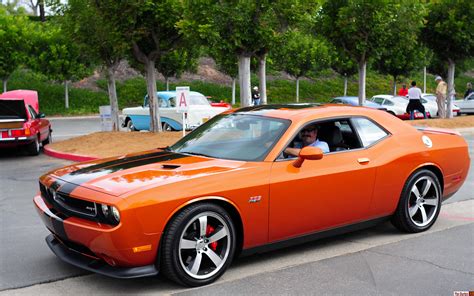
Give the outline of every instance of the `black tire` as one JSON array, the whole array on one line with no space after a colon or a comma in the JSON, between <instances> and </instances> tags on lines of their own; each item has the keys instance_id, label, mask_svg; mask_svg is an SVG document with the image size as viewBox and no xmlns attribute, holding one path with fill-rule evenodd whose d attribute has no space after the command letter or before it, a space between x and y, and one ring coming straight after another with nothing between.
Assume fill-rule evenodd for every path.
<instances>
[{"instance_id":1,"label":"black tire","mask_svg":"<svg viewBox=\"0 0 474 296\"><path fill-rule=\"evenodd\" d=\"M40 137L36 136L34 141L27 145L26 149L29 155L34 156L38 155L40 151L40 147L39 138Z\"/></svg>"},{"instance_id":2,"label":"black tire","mask_svg":"<svg viewBox=\"0 0 474 296\"><path fill-rule=\"evenodd\" d=\"M412 233L421 232L430 228L435 222L439 214L441 206L442 192L438 177L432 172L426 169L420 169L412 174L408 179L403 188L397 208L392 218L392 224L401 231Z\"/></svg>"},{"instance_id":3,"label":"black tire","mask_svg":"<svg viewBox=\"0 0 474 296\"><path fill-rule=\"evenodd\" d=\"M162 274L179 284L192 287L206 285L213 282L222 275L230 264L233 258L236 246L236 234L234 225L230 216L223 208L217 205L209 203L199 203L188 207L183 210L171 220L166 229L162 238L161 261L161 266ZM220 237L215 242L211 242L212 238ZM205 235L201 236L203 227L205 228ZM192 268L197 266L197 270Z\"/></svg>"},{"instance_id":4,"label":"black tire","mask_svg":"<svg viewBox=\"0 0 474 296\"><path fill-rule=\"evenodd\" d=\"M42 143L42 145L43 147L48 144L52 143L52 132L53 131L49 130L48 136Z\"/></svg>"},{"instance_id":5,"label":"black tire","mask_svg":"<svg viewBox=\"0 0 474 296\"><path fill-rule=\"evenodd\" d=\"M126 127L127 131L137 131L137 129L135 128L131 119L128 119L126 123Z\"/></svg>"},{"instance_id":6,"label":"black tire","mask_svg":"<svg viewBox=\"0 0 474 296\"><path fill-rule=\"evenodd\" d=\"M162 130L165 131L174 131L174 130L168 123L164 122L162 124Z\"/></svg>"}]
</instances>

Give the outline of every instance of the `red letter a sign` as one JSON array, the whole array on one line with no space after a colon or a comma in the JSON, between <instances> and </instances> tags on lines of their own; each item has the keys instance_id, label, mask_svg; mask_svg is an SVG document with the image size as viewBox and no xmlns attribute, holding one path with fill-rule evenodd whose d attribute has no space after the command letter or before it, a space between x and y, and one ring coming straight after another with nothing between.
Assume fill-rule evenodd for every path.
<instances>
[{"instance_id":1,"label":"red letter a sign","mask_svg":"<svg viewBox=\"0 0 474 296\"><path fill-rule=\"evenodd\" d=\"M179 103L179 108L187 108L187 104L185 94L183 91L180 96Z\"/></svg>"}]
</instances>

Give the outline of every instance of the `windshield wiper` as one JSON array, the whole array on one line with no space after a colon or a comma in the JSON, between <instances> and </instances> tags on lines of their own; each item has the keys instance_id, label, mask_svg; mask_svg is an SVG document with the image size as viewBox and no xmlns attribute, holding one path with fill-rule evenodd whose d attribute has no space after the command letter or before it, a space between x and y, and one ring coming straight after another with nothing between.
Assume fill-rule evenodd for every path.
<instances>
[{"instance_id":1,"label":"windshield wiper","mask_svg":"<svg viewBox=\"0 0 474 296\"><path fill-rule=\"evenodd\" d=\"M194 152L184 151L179 151L179 153L183 153L192 155L201 156L213 158L214 157L206 154Z\"/></svg>"}]
</instances>

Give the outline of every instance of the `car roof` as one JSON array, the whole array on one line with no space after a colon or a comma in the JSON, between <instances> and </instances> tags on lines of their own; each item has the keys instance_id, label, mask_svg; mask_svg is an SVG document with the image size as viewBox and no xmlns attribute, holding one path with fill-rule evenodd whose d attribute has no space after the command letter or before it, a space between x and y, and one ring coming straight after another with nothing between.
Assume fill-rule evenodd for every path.
<instances>
[{"instance_id":1,"label":"car roof","mask_svg":"<svg viewBox=\"0 0 474 296\"><path fill-rule=\"evenodd\" d=\"M373 97L383 98L384 99L389 99L393 97L393 95L379 94L381 95L374 95Z\"/></svg>"},{"instance_id":2,"label":"car roof","mask_svg":"<svg viewBox=\"0 0 474 296\"><path fill-rule=\"evenodd\" d=\"M176 96L176 91L158 91L157 94L159 97L166 100ZM204 96L204 95L198 92L193 91L189 91L190 95L197 96Z\"/></svg>"}]
</instances>

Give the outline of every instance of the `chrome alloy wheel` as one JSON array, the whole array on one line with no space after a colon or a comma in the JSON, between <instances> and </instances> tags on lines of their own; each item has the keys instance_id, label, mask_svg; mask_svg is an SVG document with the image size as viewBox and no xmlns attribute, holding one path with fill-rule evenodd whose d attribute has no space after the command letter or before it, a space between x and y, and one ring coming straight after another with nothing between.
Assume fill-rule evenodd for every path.
<instances>
[{"instance_id":1,"label":"chrome alloy wheel","mask_svg":"<svg viewBox=\"0 0 474 296\"><path fill-rule=\"evenodd\" d=\"M416 181L411 188L410 195L408 199L408 213L411 220L415 225L419 227L423 227L429 224L433 219L436 215L439 204L440 196L440 192L437 185L435 187L435 182L431 176L423 176Z\"/></svg>"},{"instance_id":2,"label":"chrome alloy wheel","mask_svg":"<svg viewBox=\"0 0 474 296\"><path fill-rule=\"evenodd\" d=\"M182 267L187 274L195 279L206 279L211 277L218 272L223 267L227 260L231 246L231 239L228 225L221 216L213 212L204 212L194 216L185 227L180 237L179 246L179 260Z\"/></svg>"}]
</instances>

